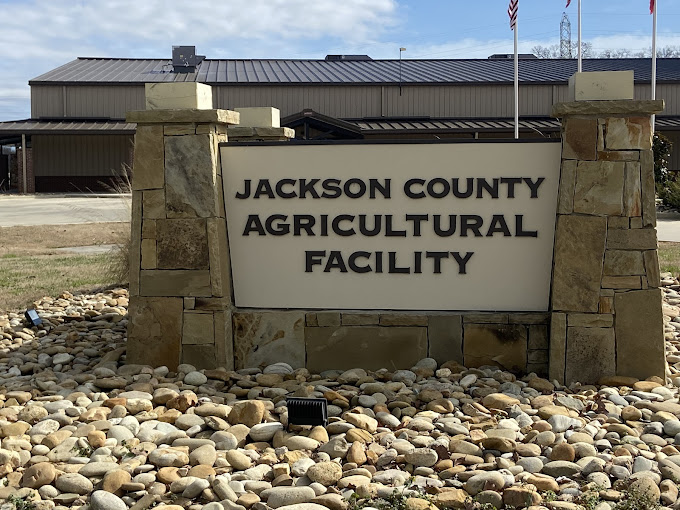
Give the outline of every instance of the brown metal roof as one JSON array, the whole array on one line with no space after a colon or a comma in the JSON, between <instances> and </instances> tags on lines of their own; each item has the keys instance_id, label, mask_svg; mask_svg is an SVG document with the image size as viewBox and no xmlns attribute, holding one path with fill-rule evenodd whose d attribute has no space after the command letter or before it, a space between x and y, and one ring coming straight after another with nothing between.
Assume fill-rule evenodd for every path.
<instances>
[{"instance_id":1,"label":"brown metal roof","mask_svg":"<svg viewBox=\"0 0 680 510\"><path fill-rule=\"evenodd\" d=\"M37 134L134 134L136 129L136 124L112 120L38 120L29 119L25 120L0 122L0 135L15 134L24 134L28 135Z\"/></svg>"}]
</instances>

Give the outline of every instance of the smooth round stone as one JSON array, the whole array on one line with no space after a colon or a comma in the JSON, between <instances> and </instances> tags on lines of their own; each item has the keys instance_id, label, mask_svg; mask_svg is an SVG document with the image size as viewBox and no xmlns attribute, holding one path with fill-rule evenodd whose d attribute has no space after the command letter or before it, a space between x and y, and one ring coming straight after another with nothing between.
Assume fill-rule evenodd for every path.
<instances>
[{"instance_id":1,"label":"smooth round stone","mask_svg":"<svg viewBox=\"0 0 680 510\"><path fill-rule=\"evenodd\" d=\"M295 371L288 363L280 362L267 366L263 371L264 374L277 374L286 375L291 374Z\"/></svg>"},{"instance_id":2,"label":"smooth round stone","mask_svg":"<svg viewBox=\"0 0 680 510\"><path fill-rule=\"evenodd\" d=\"M469 478L465 484L465 489L470 495L474 496L484 490L493 490L500 491L505 485L505 479L500 473L492 471L490 472L480 473Z\"/></svg>"},{"instance_id":3,"label":"smooth round stone","mask_svg":"<svg viewBox=\"0 0 680 510\"><path fill-rule=\"evenodd\" d=\"M359 405L363 407L372 408L376 405L378 404L378 402L373 396L365 395L360 395L358 399L358 401Z\"/></svg>"},{"instance_id":4,"label":"smooth round stone","mask_svg":"<svg viewBox=\"0 0 680 510\"><path fill-rule=\"evenodd\" d=\"M253 441L260 442L267 442L271 440L278 431L283 430L283 425L278 422L273 422L271 423L263 423L254 425L249 431L249 435Z\"/></svg>"},{"instance_id":5,"label":"smooth round stone","mask_svg":"<svg viewBox=\"0 0 680 510\"><path fill-rule=\"evenodd\" d=\"M91 481L83 475L76 473L65 473L57 478L55 484L56 488L65 493L73 493L81 495L87 494L92 491L93 485Z\"/></svg>"},{"instance_id":6,"label":"smooth round stone","mask_svg":"<svg viewBox=\"0 0 680 510\"><path fill-rule=\"evenodd\" d=\"M633 474L641 471L652 471L654 464L652 461L641 456L635 458L633 465Z\"/></svg>"},{"instance_id":7,"label":"smooth round stone","mask_svg":"<svg viewBox=\"0 0 680 510\"><path fill-rule=\"evenodd\" d=\"M92 493L90 501L90 506L92 510L127 510L127 506L124 501L114 494L101 490L99 490Z\"/></svg>"},{"instance_id":8,"label":"smooth round stone","mask_svg":"<svg viewBox=\"0 0 680 510\"><path fill-rule=\"evenodd\" d=\"M430 467L436 464L438 457L437 452L429 448L417 448L407 452L404 456L405 461L417 467L423 466L426 467Z\"/></svg>"},{"instance_id":9,"label":"smooth round stone","mask_svg":"<svg viewBox=\"0 0 680 510\"><path fill-rule=\"evenodd\" d=\"M195 386L199 386L206 383L208 379L203 373L196 371L192 371L187 374L184 379L184 382L189 385Z\"/></svg>"},{"instance_id":10,"label":"smooth round stone","mask_svg":"<svg viewBox=\"0 0 680 510\"><path fill-rule=\"evenodd\" d=\"M516 464L523 467L525 471L532 473L538 473L542 471L543 467L543 462L540 458L536 457L525 457L519 459Z\"/></svg>"},{"instance_id":11,"label":"smooth round stone","mask_svg":"<svg viewBox=\"0 0 680 510\"><path fill-rule=\"evenodd\" d=\"M581 470L580 466L572 462L559 460L557 461L551 461L544 465L543 470L544 473L555 478L562 476L568 477L576 474L580 472Z\"/></svg>"},{"instance_id":12,"label":"smooth round stone","mask_svg":"<svg viewBox=\"0 0 680 510\"><path fill-rule=\"evenodd\" d=\"M106 436L111 439L115 439L118 443L132 439L135 437L132 431L131 431L126 427L119 425L115 425L110 428Z\"/></svg>"},{"instance_id":13,"label":"smooth round stone","mask_svg":"<svg viewBox=\"0 0 680 510\"><path fill-rule=\"evenodd\" d=\"M317 495L311 487L274 487L276 488L266 489L260 493L260 498L266 501L268 506L272 508L276 508L310 502Z\"/></svg>"},{"instance_id":14,"label":"smooth round stone","mask_svg":"<svg viewBox=\"0 0 680 510\"><path fill-rule=\"evenodd\" d=\"M670 437L674 437L680 433L680 420L667 420L663 425L663 429L665 434Z\"/></svg>"}]
</instances>

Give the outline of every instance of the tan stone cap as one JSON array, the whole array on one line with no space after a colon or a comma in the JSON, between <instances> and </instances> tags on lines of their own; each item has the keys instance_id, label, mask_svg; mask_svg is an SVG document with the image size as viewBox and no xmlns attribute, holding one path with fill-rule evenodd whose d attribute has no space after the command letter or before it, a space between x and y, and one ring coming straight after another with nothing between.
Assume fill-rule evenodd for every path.
<instances>
[{"instance_id":1,"label":"tan stone cap","mask_svg":"<svg viewBox=\"0 0 680 510\"><path fill-rule=\"evenodd\" d=\"M130 123L144 124L193 123L202 123L227 124L231 125L239 123L240 115L238 112L220 109L173 109L171 110L149 110L133 111L127 112L126 121Z\"/></svg>"},{"instance_id":2,"label":"tan stone cap","mask_svg":"<svg viewBox=\"0 0 680 510\"><path fill-rule=\"evenodd\" d=\"M551 116L558 118L573 115L646 115L658 114L663 111L665 106L663 98L656 100L609 100L587 101L580 101L557 103L553 105Z\"/></svg>"},{"instance_id":3,"label":"tan stone cap","mask_svg":"<svg viewBox=\"0 0 680 510\"><path fill-rule=\"evenodd\" d=\"M252 137L256 138L261 137L280 137L293 138L295 137L295 133L294 129L286 127L245 127L235 126L228 128L227 132L229 137Z\"/></svg>"}]
</instances>

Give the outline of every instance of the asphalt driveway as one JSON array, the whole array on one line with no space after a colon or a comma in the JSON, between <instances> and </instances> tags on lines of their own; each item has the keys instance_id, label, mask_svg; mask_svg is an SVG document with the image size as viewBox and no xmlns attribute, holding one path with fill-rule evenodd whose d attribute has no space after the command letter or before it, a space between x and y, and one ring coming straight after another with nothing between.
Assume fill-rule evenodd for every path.
<instances>
[{"instance_id":1,"label":"asphalt driveway","mask_svg":"<svg viewBox=\"0 0 680 510\"><path fill-rule=\"evenodd\" d=\"M0 195L0 227L42 225L129 221L130 215L130 195L62 195L41 194L24 196Z\"/></svg>"}]
</instances>

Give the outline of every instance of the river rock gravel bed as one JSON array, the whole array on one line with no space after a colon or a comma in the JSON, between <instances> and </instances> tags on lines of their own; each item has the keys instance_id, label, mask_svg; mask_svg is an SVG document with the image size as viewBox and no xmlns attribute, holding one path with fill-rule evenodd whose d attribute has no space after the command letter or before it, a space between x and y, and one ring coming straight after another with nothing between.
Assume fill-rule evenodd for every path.
<instances>
[{"instance_id":1,"label":"river rock gravel bed","mask_svg":"<svg viewBox=\"0 0 680 510\"><path fill-rule=\"evenodd\" d=\"M494 367L467 369L451 361L438 366L433 359L423 359L409 370L371 372L360 369L315 374L280 363L256 370L201 370L181 364L176 374L166 368L124 364L128 294L123 288L98 294L45 298L35 304L46 327L28 328L21 314L0 315L0 510L39 509L145 510L151 508L206 510L254 509L313 510L359 508L437 509L548 508L552 510L642 510L661 507L680 508L677 484L680 480L680 283L668 273L662 275L668 379L640 381L613 376L602 386L561 386L533 375L519 377ZM287 426L286 396L327 398L330 418L327 427Z\"/></svg>"}]
</instances>

